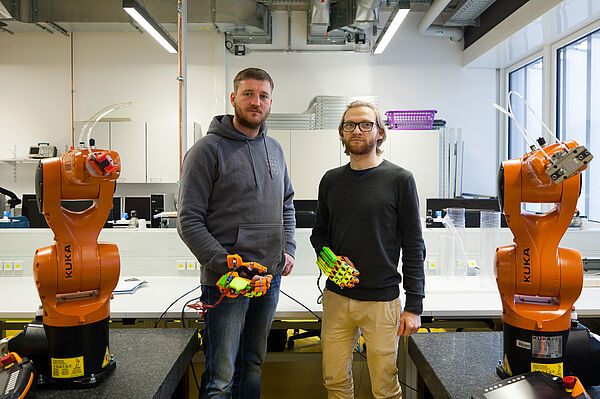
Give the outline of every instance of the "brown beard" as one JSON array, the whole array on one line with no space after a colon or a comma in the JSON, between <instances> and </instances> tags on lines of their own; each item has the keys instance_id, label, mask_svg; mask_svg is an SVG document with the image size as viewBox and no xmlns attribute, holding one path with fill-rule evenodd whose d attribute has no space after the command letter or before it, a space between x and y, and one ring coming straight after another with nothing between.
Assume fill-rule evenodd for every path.
<instances>
[{"instance_id":1,"label":"brown beard","mask_svg":"<svg viewBox=\"0 0 600 399\"><path fill-rule=\"evenodd\" d=\"M347 154L361 155L365 155L370 153L377 144L377 139L364 138L362 143L360 143L358 149L356 143L351 143L352 137L348 139L342 137L342 142L345 148Z\"/></svg>"},{"instance_id":2,"label":"brown beard","mask_svg":"<svg viewBox=\"0 0 600 399\"><path fill-rule=\"evenodd\" d=\"M243 110L235 103L234 108L235 119L238 123L246 128L255 129L261 126L270 114L270 109L265 113L263 113L263 117L257 122L246 118Z\"/></svg>"}]
</instances>

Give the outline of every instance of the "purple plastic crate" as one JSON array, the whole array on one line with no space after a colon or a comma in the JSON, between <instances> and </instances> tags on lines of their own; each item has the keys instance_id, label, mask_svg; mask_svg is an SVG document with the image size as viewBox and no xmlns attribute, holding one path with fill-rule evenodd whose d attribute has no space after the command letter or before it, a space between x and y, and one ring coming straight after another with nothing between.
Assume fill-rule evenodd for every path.
<instances>
[{"instance_id":1,"label":"purple plastic crate","mask_svg":"<svg viewBox=\"0 0 600 399\"><path fill-rule=\"evenodd\" d=\"M431 129L434 121L434 117L437 111L435 110L420 110L404 111L395 110L385 112L387 118L386 125L390 130L424 130Z\"/></svg>"}]
</instances>

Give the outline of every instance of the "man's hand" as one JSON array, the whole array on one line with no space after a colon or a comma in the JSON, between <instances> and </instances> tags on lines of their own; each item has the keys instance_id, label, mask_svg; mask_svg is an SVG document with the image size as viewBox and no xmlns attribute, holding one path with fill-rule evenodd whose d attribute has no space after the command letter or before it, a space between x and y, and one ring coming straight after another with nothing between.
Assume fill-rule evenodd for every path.
<instances>
[{"instance_id":1,"label":"man's hand","mask_svg":"<svg viewBox=\"0 0 600 399\"><path fill-rule=\"evenodd\" d=\"M398 336L408 337L418 331L421 325L421 320L419 315L406 311L401 314L398 332Z\"/></svg>"},{"instance_id":2,"label":"man's hand","mask_svg":"<svg viewBox=\"0 0 600 399\"><path fill-rule=\"evenodd\" d=\"M345 256L338 256L339 260L340 259L349 265L353 268L356 269L354 266L353 262L347 257Z\"/></svg>"},{"instance_id":3,"label":"man's hand","mask_svg":"<svg viewBox=\"0 0 600 399\"><path fill-rule=\"evenodd\" d=\"M294 266L295 260L290 254L286 253L284 253L285 257L285 264L282 273L283 276L286 276L290 274Z\"/></svg>"}]
</instances>

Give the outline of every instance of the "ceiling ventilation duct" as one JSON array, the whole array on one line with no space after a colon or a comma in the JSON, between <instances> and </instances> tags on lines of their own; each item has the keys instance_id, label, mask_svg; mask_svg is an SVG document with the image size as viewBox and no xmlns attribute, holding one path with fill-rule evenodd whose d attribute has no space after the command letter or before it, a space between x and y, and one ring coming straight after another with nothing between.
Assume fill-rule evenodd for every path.
<instances>
[{"instance_id":1,"label":"ceiling ventilation duct","mask_svg":"<svg viewBox=\"0 0 600 399\"><path fill-rule=\"evenodd\" d=\"M4 5L0 2L0 19L11 19L12 17Z\"/></svg>"},{"instance_id":2,"label":"ceiling ventilation duct","mask_svg":"<svg viewBox=\"0 0 600 399\"><path fill-rule=\"evenodd\" d=\"M366 36L372 31L372 27L377 24L379 15L379 9L381 0L332 0L330 7L330 14L328 30L328 35L330 42L337 41L333 44L340 44L353 41L357 44L364 44Z\"/></svg>"},{"instance_id":3,"label":"ceiling ventilation duct","mask_svg":"<svg viewBox=\"0 0 600 399\"><path fill-rule=\"evenodd\" d=\"M450 27L439 25L432 25L446 7L452 0L434 0L418 25L418 30L421 34L431 36L448 37L454 41L459 41L463 36L463 29L456 27Z\"/></svg>"},{"instance_id":4,"label":"ceiling ventilation duct","mask_svg":"<svg viewBox=\"0 0 600 399\"><path fill-rule=\"evenodd\" d=\"M313 0L312 5L310 17L309 30L309 37L325 37L327 33L329 25L330 17L330 0Z\"/></svg>"},{"instance_id":5,"label":"ceiling ventilation duct","mask_svg":"<svg viewBox=\"0 0 600 399\"><path fill-rule=\"evenodd\" d=\"M485 11L489 6L495 2L495 0L466 0L459 8L458 6L450 18L446 21L445 26L478 26L478 22L477 19L483 11Z\"/></svg>"},{"instance_id":6,"label":"ceiling ventilation duct","mask_svg":"<svg viewBox=\"0 0 600 399\"><path fill-rule=\"evenodd\" d=\"M364 28L367 25L371 26L372 24L377 23L380 4L381 0L338 0L332 3L331 7L330 30L338 29L346 27L360 27Z\"/></svg>"},{"instance_id":7,"label":"ceiling ventilation duct","mask_svg":"<svg viewBox=\"0 0 600 399\"><path fill-rule=\"evenodd\" d=\"M10 27L12 22L18 29L19 23L36 24L51 21L60 25L69 31L133 31L128 14L123 11L121 0L0 0L0 19L5 12L11 18L4 20ZM254 0L188 0L187 11L188 28L192 29L208 27L231 33L236 39L245 40L271 41L271 17L268 9ZM165 26L168 30L175 31L177 22L177 0L142 0L142 2L158 22Z\"/></svg>"}]
</instances>

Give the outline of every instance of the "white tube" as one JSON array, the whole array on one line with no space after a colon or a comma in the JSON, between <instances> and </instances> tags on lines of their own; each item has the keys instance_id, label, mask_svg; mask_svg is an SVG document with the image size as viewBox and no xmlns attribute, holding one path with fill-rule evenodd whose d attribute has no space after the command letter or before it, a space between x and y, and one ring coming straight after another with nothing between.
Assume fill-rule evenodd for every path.
<instances>
[{"instance_id":1,"label":"white tube","mask_svg":"<svg viewBox=\"0 0 600 399\"><path fill-rule=\"evenodd\" d=\"M431 5L418 25L418 30L422 35L448 37L454 41L459 41L463 36L463 30L457 27L447 27L439 25L431 25L439 16L450 2L452 0L435 0Z\"/></svg>"},{"instance_id":2,"label":"white tube","mask_svg":"<svg viewBox=\"0 0 600 399\"><path fill-rule=\"evenodd\" d=\"M97 113L92 116L84 125L81 130L77 144L84 142L84 148L88 148L89 144L89 140L91 135L91 131L92 131L100 119L109 113L115 110L122 108L127 107L133 104L132 102L128 102L124 103L121 103L110 105L102 109ZM82 140L86 132L86 128L91 124L92 124L88 130L87 128L87 136L85 141Z\"/></svg>"}]
</instances>

